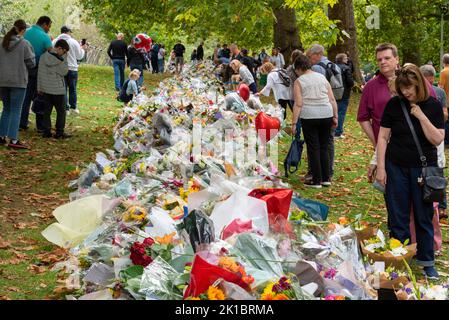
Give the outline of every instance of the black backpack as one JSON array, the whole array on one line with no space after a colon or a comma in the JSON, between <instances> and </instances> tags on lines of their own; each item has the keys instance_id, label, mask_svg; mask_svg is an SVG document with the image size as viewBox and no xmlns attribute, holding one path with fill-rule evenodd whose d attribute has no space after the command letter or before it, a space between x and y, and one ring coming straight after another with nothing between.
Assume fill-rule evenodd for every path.
<instances>
[{"instance_id":1,"label":"black backpack","mask_svg":"<svg viewBox=\"0 0 449 320\"><path fill-rule=\"evenodd\" d=\"M291 79L288 74L286 70L285 69L281 69L277 71L282 84L287 87L290 87L291 85Z\"/></svg>"},{"instance_id":2,"label":"black backpack","mask_svg":"<svg viewBox=\"0 0 449 320\"><path fill-rule=\"evenodd\" d=\"M126 80L121 89L117 97L117 100L125 103L129 102L132 98L132 95L130 95L129 95L126 93L129 81L131 80L129 79L127 80ZM130 100L130 96L131 96L131 98Z\"/></svg>"}]
</instances>

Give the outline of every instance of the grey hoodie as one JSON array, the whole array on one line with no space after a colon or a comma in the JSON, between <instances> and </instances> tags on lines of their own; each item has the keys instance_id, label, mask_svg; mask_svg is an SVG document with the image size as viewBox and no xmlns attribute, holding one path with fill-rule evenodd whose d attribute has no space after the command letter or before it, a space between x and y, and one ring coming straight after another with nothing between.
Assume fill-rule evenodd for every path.
<instances>
[{"instance_id":1,"label":"grey hoodie","mask_svg":"<svg viewBox=\"0 0 449 320\"><path fill-rule=\"evenodd\" d=\"M0 87L25 88L27 87L28 79L28 69L35 68L35 56L33 48L29 42L21 37L13 36L12 37L7 50L2 46L3 38L0 39Z\"/></svg>"},{"instance_id":2,"label":"grey hoodie","mask_svg":"<svg viewBox=\"0 0 449 320\"><path fill-rule=\"evenodd\" d=\"M68 74L68 64L66 59L58 56L52 52L45 52L40 58L38 72L37 91L53 95L65 95L66 92L64 76Z\"/></svg>"}]
</instances>

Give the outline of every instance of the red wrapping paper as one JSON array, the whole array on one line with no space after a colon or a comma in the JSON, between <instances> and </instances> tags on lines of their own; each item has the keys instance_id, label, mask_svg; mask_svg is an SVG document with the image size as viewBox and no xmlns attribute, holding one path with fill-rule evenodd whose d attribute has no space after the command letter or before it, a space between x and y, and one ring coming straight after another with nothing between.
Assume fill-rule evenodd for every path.
<instances>
[{"instance_id":1,"label":"red wrapping paper","mask_svg":"<svg viewBox=\"0 0 449 320\"><path fill-rule=\"evenodd\" d=\"M274 225L278 220L283 220L287 220L288 216L293 193L292 189L253 189L248 195L265 201L267 204L267 208L270 226ZM284 218L281 219L277 216L281 216Z\"/></svg>"},{"instance_id":2,"label":"red wrapping paper","mask_svg":"<svg viewBox=\"0 0 449 320\"><path fill-rule=\"evenodd\" d=\"M238 234L251 231L253 229L251 220L245 221L245 222L238 218L239 219L235 219L223 229L221 238L224 240L230 237L235 234Z\"/></svg>"},{"instance_id":3,"label":"red wrapping paper","mask_svg":"<svg viewBox=\"0 0 449 320\"><path fill-rule=\"evenodd\" d=\"M190 282L185 292L184 297L185 298L192 296L196 297L205 292L214 282L220 278L224 280L238 285L246 290L250 289L248 285L239 276L216 265L210 263L204 259L198 254L196 254L192 266Z\"/></svg>"}]
</instances>

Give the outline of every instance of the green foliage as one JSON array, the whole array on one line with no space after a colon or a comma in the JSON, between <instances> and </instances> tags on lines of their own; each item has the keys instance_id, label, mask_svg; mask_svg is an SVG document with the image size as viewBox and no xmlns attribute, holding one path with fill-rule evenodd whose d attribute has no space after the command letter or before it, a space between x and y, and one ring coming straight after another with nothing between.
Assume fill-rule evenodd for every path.
<instances>
[{"instance_id":1,"label":"green foliage","mask_svg":"<svg viewBox=\"0 0 449 320\"><path fill-rule=\"evenodd\" d=\"M2 35L9 31L13 24L15 20L20 19L18 18L23 18L28 9L28 2L24 0L2 0L0 3L0 35Z\"/></svg>"},{"instance_id":2,"label":"green foliage","mask_svg":"<svg viewBox=\"0 0 449 320\"><path fill-rule=\"evenodd\" d=\"M410 62L404 60L408 60L414 55L418 55L420 63L424 63L431 59L437 65L439 60L440 36L440 14L439 3L442 1L408 0L400 0L396 1L386 0L354 0L354 6L358 37L359 52L361 61L365 63L371 62L375 62L374 51L377 44L384 42L390 42L397 45L401 59L401 63ZM367 5L373 5L378 7L380 12L380 29L368 29L366 25L366 20L371 14L366 11Z\"/></svg>"},{"instance_id":3,"label":"green foliage","mask_svg":"<svg viewBox=\"0 0 449 320\"><path fill-rule=\"evenodd\" d=\"M292 7L297 11L298 23L301 37L307 45L318 41L326 46L335 43L339 33L334 21L330 21L327 17L324 9L329 5L335 4L337 0L320 0L284 1L276 0L254 1L244 0L222 1L216 0L208 1L188 0L142 1L137 5L132 1L108 0L79 0L83 7L87 10L90 20L95 22L105 35L110 38L118 31L125 33L129 39L137 33L144 32L171 47L176 41L175 37L181 38L185 43L190 44L196 43L200 39L213 39L219 42L235 42L251 50L272 45L274 18L273 9L285 5ZM142 8L151 8L151 10L142 10Z\"/></svg>"}]
</instances>

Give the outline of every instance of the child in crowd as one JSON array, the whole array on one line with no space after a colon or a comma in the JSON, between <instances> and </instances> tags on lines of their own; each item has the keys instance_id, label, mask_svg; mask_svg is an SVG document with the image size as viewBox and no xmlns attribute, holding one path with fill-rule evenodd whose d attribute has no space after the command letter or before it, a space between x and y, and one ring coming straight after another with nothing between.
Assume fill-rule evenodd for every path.
<instances>
[{"instance_id":1,"label":"child in crowd","mask_svg":"<svg viewBox=\"0 0 449 320\"><path fill-rule=\"evenodd\" d=\"M54 106L57 112L56 123L56 134L53 136L57 139L65 139L71 137L71 135L64 132L66 119L66 115L65 98L66 90L64 77L68 74L68 63L66 57L66 55L69 50L69 46L66 40L60 39L56 43L53 49L44 53L40 58L38 71L37 90L39 95L43 96L44 103L45 105L43 115L43 137L47 138L52 137L51 130L51 114Z\"/></svg>"},{"instance_id":2,"label":"child in crowd","mask_svg":"<svg viewBox=\"0 0 449 320\"><path fill-rule=\"evenodd\" d=\"M125 82L121 90L119 95L118 100L124 102L125 106L126 105L136 96L140 93L140 90L145 90L145 87L139 88L137 82L140 77L140 71L137 69L135 69L131 71L129 75L129 79Z\"/></svg>"}]
</instances>

